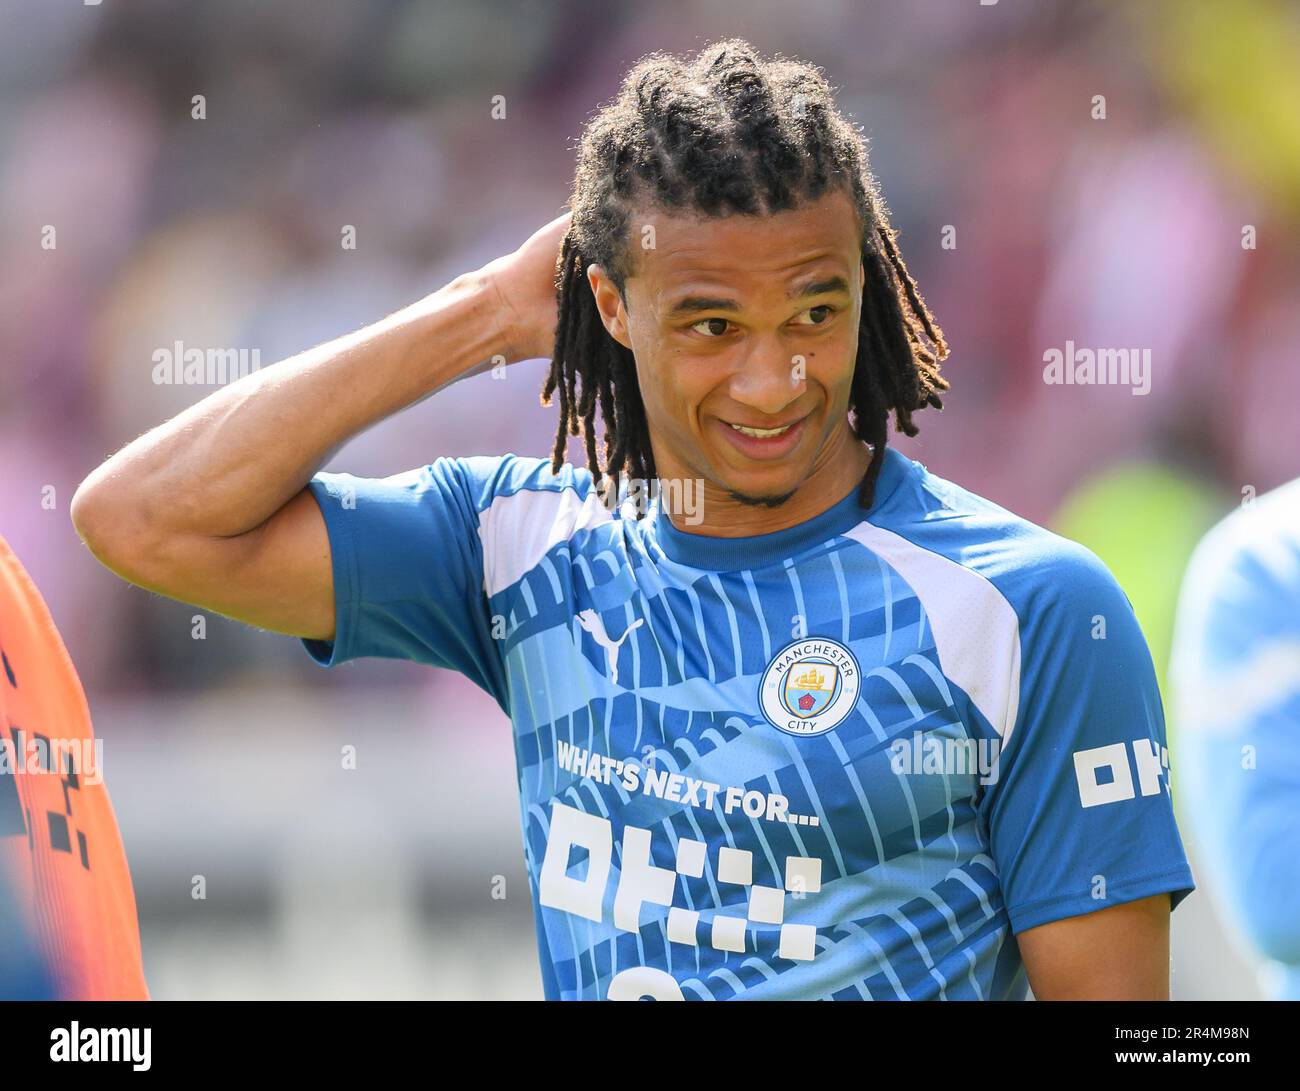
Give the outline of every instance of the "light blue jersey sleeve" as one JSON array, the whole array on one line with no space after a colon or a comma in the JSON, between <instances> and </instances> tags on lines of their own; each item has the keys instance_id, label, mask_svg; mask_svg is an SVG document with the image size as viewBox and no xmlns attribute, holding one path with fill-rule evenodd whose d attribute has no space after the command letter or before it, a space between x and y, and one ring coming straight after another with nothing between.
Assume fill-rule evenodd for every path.
<instances>
[{"instance_id":1,"label":"light blue jersey sleeve","mask_svg":"<svg viewBox=\"0 0 1300 1091\"><path fill-rule=\"evenodd\" d=\"M500 457L440 458L429 465L384 478L363 478L344 473L317 473L308 484L325 520L332 557L336 628L334 641L303 640L312 659L327 667L363 657L404 659L454 670L465 675L504 705L506 694L505 672L484 588L484 552L479 530L479 515L487 507L512 455Z\"/></svg>"},{"instance_id":2,"label":"light blue jersey sleeve","mask_svg":"<svg viewBox=\"0 0 1300 1091\"><path fill-rule=\"evenodd\" d=\"M1043 532L1025 545L1028 562L1009 567L993 581L1014 609L1019 624L1016 705L1002 747L997 778L981 803L1013 931L1017 933L1042 924L1167 892L1174 907L1195 887L1172 807L1164 716L1151 657L1129 601L1113 576L1093 553L1074 542Z\"/></svg>"},{"instance_id":3,"label":"light blue jersey sleeve","mask_svg":"<svg viewBox=\"0 0 1300 1091\"><path fill-rule=\"evenodd\" d=\"M1192 817L1191 833L1215 894L1231 920L1258 954L1285 967L1281 995L1300 1000L1300 481L1258 500L1259 511L1242 510L1213 530L1194 553L1182 586L1171 669L1178 720L1180 783Z\"/></svg>"}]
</instances>

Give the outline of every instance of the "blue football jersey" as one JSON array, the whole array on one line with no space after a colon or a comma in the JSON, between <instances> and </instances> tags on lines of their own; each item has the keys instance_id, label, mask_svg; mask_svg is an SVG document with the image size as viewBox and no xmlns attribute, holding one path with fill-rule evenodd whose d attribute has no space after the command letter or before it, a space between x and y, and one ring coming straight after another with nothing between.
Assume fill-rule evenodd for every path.
<instances>
[{"instance_id":1,"label":"blue football jersey","mask_svg":"<svg viewBox=\"0 0 1300 1091\"><path fill-rule=\"evenodd\" d=\"M1171 669L1180 766L1180 797L1187 805L1196 856L1222 913L1270 965L1268 992L1278 998L1300 1000L1300 479L1229 515L1203 539L1190 561L1181 592Z\"/></svg>"},{"instance_id":2,"label":"blue football jersey","mask_svg":"<svg viewBox=\"0 0 1300 1091\"><path fill-rule=\"evenodd\" d=\"M944 480L889 447L871 509L860 507L856 488L809 521L778 532L739 538L709 537L675 525L657 502L643 518L604 500L587 470L522 456L448 458L383 480L321 472L310 484L324 514L332 550L337 620L334 642L303 642L323 666L365 656L403 658L462 672L494 697L513 724L523 841L548 999L1022 999L1027 988L1016 932L1166 891L1176 903L1194 887L1173 814L1162 708L1149 654L1126 596L1094 554Z\"/></svg>"}]
</instances>

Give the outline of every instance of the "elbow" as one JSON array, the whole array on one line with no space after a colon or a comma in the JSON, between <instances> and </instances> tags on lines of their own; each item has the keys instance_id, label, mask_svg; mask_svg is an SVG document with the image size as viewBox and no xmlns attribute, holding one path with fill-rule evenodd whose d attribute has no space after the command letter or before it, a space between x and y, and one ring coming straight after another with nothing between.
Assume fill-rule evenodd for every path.
<instances>
[{"instance_id":1,"label":"elbow","mask_svg":"<svg viewBox=\"0 0 1300 1091\"><path fill-rule=\"evenodd\" d=\"M70 517L77 535L93 554L98 555L98 548L102 543L105 530L104 505L99 492L93 482L95 475L93 474L81 482L74 494L70 506Z\"/></svg>"},{"instance_id":2,"label":"elbow","mask_svg":"<svg viewBox=\"0 0 1300 1091\"><path fill-rule=\"evenodd\" d=\"M83 480L72 497L69 513L74 529L91 554L103 565L125 576L130 567L131 558L142 554L141 534L148 523L132 513L132 506L101 476L102 467Z\"/></svg>"}]
</instances>

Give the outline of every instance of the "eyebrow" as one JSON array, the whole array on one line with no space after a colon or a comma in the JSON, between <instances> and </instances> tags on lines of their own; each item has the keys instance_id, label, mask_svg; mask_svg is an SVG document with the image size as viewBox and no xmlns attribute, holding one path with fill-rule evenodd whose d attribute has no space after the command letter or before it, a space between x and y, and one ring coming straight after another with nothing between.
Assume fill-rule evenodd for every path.
<instances>
[{"instance_id":1,"label":"eyebrow","mask_svg":"<svg viewBox=\"0 0 1300 1091\"><path fill-rule=\"evenodd\" d=\"M732 299L720 297L688 296L675 303L668 311L668 318L675 318L704 311L721 311L735 313L741 309L739 303ZM793 300L834 293L849 294L848 282L838 274L830 277L809 283L798 289L787 293L787 298Z\"/></svg>"}]
</instances>

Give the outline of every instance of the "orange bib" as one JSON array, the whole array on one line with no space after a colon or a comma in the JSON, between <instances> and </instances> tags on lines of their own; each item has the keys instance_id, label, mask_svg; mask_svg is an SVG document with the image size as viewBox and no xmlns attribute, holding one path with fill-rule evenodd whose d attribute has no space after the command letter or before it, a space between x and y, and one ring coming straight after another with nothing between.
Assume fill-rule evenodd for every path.
<instances>
[{"instance_id":1,"label":"orange bib","mask_svg":"<svg viewBox=\"0 0 1300 1091\"><path fill-rule=\"evenodd\" d=\"M0 740L6 748L0 755L0 875L27 918L27 929L54 981L60 999L149 999L142 966L136 906L126 858L99 762L86 697L71 660L38 588L6 542L0 537Z\"/></svg>"}]
</instances>

